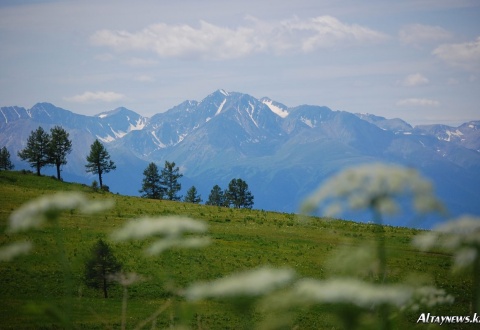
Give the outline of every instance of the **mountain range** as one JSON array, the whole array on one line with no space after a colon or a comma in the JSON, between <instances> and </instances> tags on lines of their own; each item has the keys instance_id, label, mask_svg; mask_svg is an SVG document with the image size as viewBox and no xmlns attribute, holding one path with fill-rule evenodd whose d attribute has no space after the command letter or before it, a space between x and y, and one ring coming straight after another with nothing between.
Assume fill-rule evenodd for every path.
<instances>
[{"instance_id":1,"label":"mountain range","mask_svg":"<svg viewBox=\"0 0 480 330\"><path fill-rule=\"evenodd\" d=\"M232 178L241 178L246 181L255 198L254 208L284 212L296 212L301 201L328 177L345 167L368 162L384 162L400 164L415 168L434 183L436 193L445 203L451 216L467 213L480 215L480 121L471 121L456 127L441 125L425 125L413 127L402 119L390 119L370 114L356 114L344 111L334 111L325 106L304 105L289 107L268 98L258 99L247 94L217 90L200 101L186 101L166 111L147 118L131 110L122 107L93 116L80 115L47 103L38 103L29 109L13 106L0 108L0 146L7 146L16 169L28 168L28 164L18 159L17 152L24 148L31 131L41 126L46 130L58 124L68 131L73 142L73 150L62 173L64 180L89 184L96 178L85 172L86 156L94 139L103 141L118 169L105 175L104 181L113 192L130 195L138 195L145 169L150 161L162 168L165 161L174 161L184 175L181 181L184 192L194 184L205 201L215 183L225 188ZM389 224L430 228L439 219L435 218L414 224L410 222L411 216L408 212L396 218L389 220ZM369 214L344 214L348 218L363 221L369 221ZM52 168L43 170L44 174L54 173Z\"/></svg>"}]
</instances>

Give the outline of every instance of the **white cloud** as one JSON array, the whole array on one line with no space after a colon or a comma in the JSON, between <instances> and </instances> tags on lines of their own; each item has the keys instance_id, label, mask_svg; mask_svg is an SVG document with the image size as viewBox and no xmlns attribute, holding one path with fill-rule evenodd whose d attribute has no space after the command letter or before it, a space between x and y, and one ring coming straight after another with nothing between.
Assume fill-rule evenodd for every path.
<instances>
[{"instance_id":1,"label":"white cloud","mask_svg":"<svg viewBox=\"0 0 480 330\"><path fill-rule=\"evenodd\" d=\"M438 26L433 26L418 24L412 24L404 27L399 31L399 38L402 43L407 44L419 46L426 43L437 42L446 40L452 37L452 34L448 31Z\"/></svg>"},{"instance_id":2,"label":"white cloud","mask_svg":"<svg viewBox=\"0 0 480 330\"><path fill-rule=\"evenodd\" d=\"M211 59L230 59L243 57L257 52L272 52L278 54L286 52L309 52L324 48L356 46L385 41L389 37L380 32L355 24L346 24L331 16L321 16L304 20L296 18L273 23L264 21L251 17L246 18L247 24L234 29L215 25L202 20L197 28L189 25L170 25L163 23L151 25L138 32L103 30L95 32L91 37L91 41L94 45L110 47L118 51L147 51L154 52L162 57L194 58Z\"/></svg>"},{"instance_id":3,"label":"white cloud","mask_svg":"<svg viewBox=\"0 0 480 330\"><path fill-rule=\"evenodd\" d=\"M98 101L103 102L113 102L121 100L125 98L124 94L120 94L115 92L103 92L101 91L97 92L93 92L87 91L85 93L65 98L65 100L73 102L81 103L96 102Z\"/></svg>"},{"instance_id":4,"label":"white cloud","mask_svg":"<svg viewBox=\"0 0 480 330\"><path fill-rule=\"evenodd\" d=\"M430 83L429 82L428 78L419 73L414 73L416 74L411 74L406 77L402 82L403 87L404 86L411 87L422 85Z\"/></svg>"},{"instance_id":5,"label":"white cloud","mask_svg":"<svg viewBox=\"0 0 480 330\"><path fill-rule=\"evenodd\" d=\"M444 44L436 48L432 53L434 55L441 59L447 63L454 66L458 66L462 67L466 69L480 69L480 36L475 41L471 42L452 44Z\"/></svg>"},{"instance_id":6,"label":"white cloud","mask_svg":"<svg viewBox=\"0 0 480 330\"><path fill-rule=\"evenodd\" d=\"M440 102L435 100L427 99L421 98L423 99L415 98L407 98L409 99L404 99L397 102L396 105L399 106L422 106L429 107L436 106L440 105Z\"/></svg>"}]
</instances>

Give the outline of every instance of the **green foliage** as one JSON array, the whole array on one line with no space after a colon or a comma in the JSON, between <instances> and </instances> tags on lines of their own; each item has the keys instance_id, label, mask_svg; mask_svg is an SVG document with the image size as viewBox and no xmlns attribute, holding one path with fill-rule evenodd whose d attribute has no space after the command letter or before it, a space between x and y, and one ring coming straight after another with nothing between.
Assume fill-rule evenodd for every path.
<instances>
[{"instance_id":1,"label":"green foliage","mask_svg":"<svg viewBox=\"0 0 480 330\"><path fill-rule=\"evenodd\" d=\"M84 280L86 285L89 287L97 289L102 289L104 298L108 298L108 289L110 285L114 283L112 278L115 274L119 273L122 267L121 263L117 260L108 244L100 238L92 249L90 258L86 261L85 266Z\"/></svg>"},{"instance_id":2,"label":"green foliage","mask_svg":"<svg viewBox=\"0 0 480 330\"><path fill-rule=\"evenodd\" d=\"M166 161L164 167L161 172L160 179L160 186L165 195L166 199L173 201L178 201L182 198L176 194L181 190L181 184L177 181L184 175L179 172L179 167L175 167L175 162Z\"/></svg>"},{"instance_id":3,"label":"green foliage","mask_svg":"<svg viewBox=\"0 0 480 330\"><path fill-rule=\"evenodd\" d=\"M188 189L187 193L184 199L184 202L193 203L198 204L202 202L202 199L197 190L195 186L192 186L192 187Z\"/></svg>"},{"instance_id":4,"label":"green foliage","mask_svg":"<svg viewBox=\"0 0 480 330\"><path fill-rule=\"evenodd\" d=\"M72 143L69 139L69 133L59 126L55 126L50 130L51 136L48 151L50 162L56 166L57 175L57 179L61 181L60 168L61 166L67 164L67 156L72 150Z\"/></svg>"},{"instance_id":5,"label":"green foliage","mask_svg":"<svg viewBox=\"0 0 480 330\"><path fill-rule=\"evenodd\" d=\"M101 189L103 186L102 175L116 169L116 166L113 161L110 160L110 156L108 152L104 146L96 139L91 146L90 153L86 158L87 162L86 166L86 171L94 174L98 174L100 187Z\"/></svg>"},{"instance_id":6,"label":"green foliage","mask_svg":"<svg viewBox=\"0 0 480 330\"><path fill-rule=\"evenodd\" d=\"M142 187L140 191L142 197L146 198L155 199L163 199L164 192L161 186L161 177L157 166L155 163L151 162L143 172L144 177L142 183Z\"/></svg>"},{"instance_id":7,"label":"green foliage","mask_svg":"<svg viewBox=\"0 0 480 330\"><path fill-rule=\"evenodd\" d=\"M248 189L248 184L244 180L240 179L233 179L231 180L225 193L225 200L227 205L231 205L235 208L243 208L252 209L254 202L253 203L254 197Z\"/></svg>"},{"instance_id":8,"label":"green foliage","mask_svg":"<svg viewBox=\"0 0 480 330\"><path fill-rule=\"evenodd\" d=\"M225 206L225 198L223 190L217 185L215 185L212 189L207 200L206 205L221 206Z\"/></svg>"},{"instance_id":9,"label":"green foliage","mask_svg":"<svg viewBox=\"0 0 480 330\"><path fill-rule=\"evenodd\" d=\"M4 146L0 151L0 170L12 170L14 167L10 159L10 154L7 148Z\"/></svg>"},{"instance_id":10,"label":"green foliage","mask_svg":"<svg viewBox=\"0 0 480 330\"><path fill-rule=\"evenodd\" d=\"M38 129L34 131L33 130L27 140L27 144L25 148L18 152L18 156L23 160L27 161L32 168L36 168L37 175L40 176L41 174L41 168L49 164L50 164L49 150L50 136L48 133L46 133L42 127L38 127Z\"/></svg>"}]
</instances>

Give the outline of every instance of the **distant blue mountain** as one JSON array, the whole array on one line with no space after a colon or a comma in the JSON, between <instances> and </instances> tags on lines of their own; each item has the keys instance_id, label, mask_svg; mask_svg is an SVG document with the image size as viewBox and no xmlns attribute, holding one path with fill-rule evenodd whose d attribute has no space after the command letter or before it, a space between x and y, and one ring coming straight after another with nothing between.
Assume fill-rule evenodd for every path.
<instances>
[{"instance_id":1,"label":"distant blue mountain","mask_svg":"<svg viewBox=\"0 0 480 330\"><path fill-rule=\"evenodd\" d=\"M15 153L23 148L31 131L40 126L47 130L58 124L70 132L74 149L63 172L64 179L90 184L94 177L85 172L85 159L94 140L98 138L105 144L117 166L117 170L106 175L105 182L115 192L138 196L144 170L150 161L162 167L165 161L174 161L184 175L181 182L185 191L194 184L205 201L215 183L225 188L232 178L244 178L255 197L255 208L285 212L296 212L301 201L329 176L348 166L370 162L388 162L414 167L434 183L439 196L445 203L453 216L465 213L480 214L480 121L472 121L457 127L434 125L413 127L401 119L389 119L369 114L355 114L343 111L333 111L327 107L307 105L289 107L268 98L258 99L246 94L218 90L199 101L186 101L165 112L146 118L126 108L119 108L93 116L79 115L47 103L38 103L29 110L19 107L1 107L0 112L0 146L7 145L16 168L27 168L27 164L19 160ZM438 218L427 219L423 222L411 222L413 214L407 213L389 221L390 224L429 228ZM351 219L369 221L370 214L344 214Z\"/></svg>"}]
</instances>

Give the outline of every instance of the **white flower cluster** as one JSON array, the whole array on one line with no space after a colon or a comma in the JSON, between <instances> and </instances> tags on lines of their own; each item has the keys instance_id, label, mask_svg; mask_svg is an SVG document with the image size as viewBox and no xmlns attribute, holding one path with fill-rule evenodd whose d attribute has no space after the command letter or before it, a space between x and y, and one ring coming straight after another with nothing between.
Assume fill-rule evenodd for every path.
<instances>
[{"instance_id":1,"label":"white flower cluster","mask_svg":"<svg viewBox=\"0 0 480 330\"><path fill-rule=\"evenodd\" d=\"M4 246L0 248L0 261L9 261L16 257L17 256L24 254L26 254L30 251L32 247L32 243L27 241L23 242L17 242Z\"/></svg>"},{"instance_id":2,"label":"white flower cluster","mask_svg":"<svg viewBox=\"0 0 480 330\"><path fill-rule=\"evenodd\" d=\"M434 248L440 248L445 249L454 253L454 261L456 267L461 268L468 266L479 257L480 237L480 218L466 215L442 224L429 232L416 236L412 243L420 249L425 251Z\"/></svg>"},{"instance_id":3,"label":"white flower cluster","mask_svg":"<svg viewBox=\"0 0 480 330\"><path fill-rule=\"evenodd\" d=\"M367 309L377 306L386 304L400 307L406 304L412 296L413 291L409 286L398 285L374 284L355 279L347 278L342 278L326 280L318 280L309 278L305 278L297 282L293 289L294 294L300 299L306 302L326 304L348 304Z\"/></svg>"},{"instance_id":4,"label":"white flower cluster","mask_svg":"<svg viewBox=\"0 0 480 330\"><path fill-rule=\"evenodd\" d=\"M447 304L452 304L454 301L454 297L446 293L445 290L430 286L424 286L415 289L412 297L410 305L405 307L414 311L418 311L421 306L430 308L434 307L438 305Z\"/></svg>"},{"instance_id":5,"label":"white flower cluster","mask_svg":"<svg viewBox=\"0 0 480 330\"><path fill-rule=\"evenodd\" d=\"M187 248L193 248L202 247L210 243L209 237L193 237L183 236L186 234L201 234L206 232L208 228L206 223L186 217L176 216L169 216L154 218L148 217L132 220L128 222L120 229L112 233L112 239L118 241L122 241L140 239L145 239L151 237L161 237L148 248L146 252L151 255L158 254L170 248L176 247Z\"/></svg>"},{"instance_id":6,"label":"white flower cluster","mask_svg":"<svg viewBox=\"0 0 480 330\"><path fill-rule=\"evenodd\" d=\"M290 269L278 269L264 266L260 268L235 274L209 282L205 282L194 284L185 290L184 295L188 300L196 300L212 298L256 297L261 296L269 293L274 290L282 287L290 283L295 277L294 271Z\"/></svg>"},{"instance_id":7,"label":"white flower cluster","mask_svg":"<svg viewBox=\"0 0 480 330\"><path fill-rule=\"evenodd\" d=\"M416 170L396 165L391 165L375 163L353 167L342 171L328 180L311 195L302 206L302 210L306 213L313 212L323 205L326 215L332 216L339 213L345 206L352 209L365 209L373 207L382 214L394 214L400 211L396 198L412 197L414 210L424 213L441 210L441 204L434 196L431 183L422 177Z\"/></svg>"},{"instance_id":8,"label":"white flower cluster","mask_svg":"<svg viewBox=\"0 0 480 330\"><path fill-rule=\"evenodd\" d=\"M113 205L112 202L108 201L93 202L89 200L82 194L78 192L63 192L38 198L23 205L11 214L10 218L8 232L18 232L40 227L46 220L55 218L60 212L69 210L78 209L84 213L95 213L109 208Z\"/></svg>"}]
</instances>

